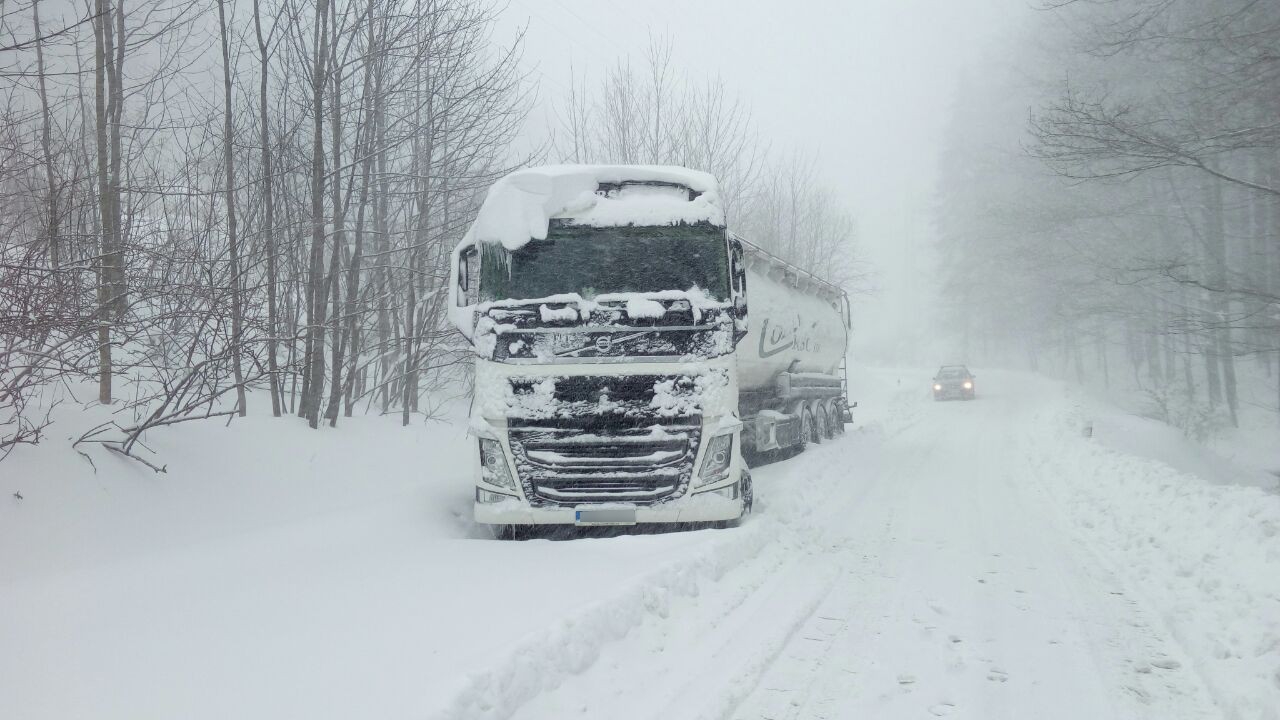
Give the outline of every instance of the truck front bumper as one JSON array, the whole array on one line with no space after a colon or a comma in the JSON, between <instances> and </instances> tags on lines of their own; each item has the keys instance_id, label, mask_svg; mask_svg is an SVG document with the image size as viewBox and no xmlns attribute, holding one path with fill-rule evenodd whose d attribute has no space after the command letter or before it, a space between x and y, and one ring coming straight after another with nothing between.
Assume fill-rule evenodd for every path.
<instances>
[{"instance_id":1,"label":"truck front bumper","mask_svg":"<svg viewBox=\"0 0 1280 720\"><path fill-rule=\"evenodd\" d=\"M532 442L548 442L543 438L524 439L518 453L512 452L514 434L504 420L473 420L472 430L479 438L500 445L507 477L515 483L495 484L476 455L474 518L477 523L495 525L593 525L674 524L728 521L742 517L747 510L747 497L751 496L749 474L740 452L742 424L734 417L703 418L703 424L668 433L664 429L656 439L637 435L638 445L621 442L633 436L619 433L614 440L624 448L616 452L653 453L646 442L676 442L685 430L695 438L690 457L683 460L686 474L672 497L642 500L637 497L600 497L604 491L584 502L556 502L552 490L587 492L574 486L546 487L559 479L553 474L547 479L529 479L514 458L523 456L526 466L551 467L573 460L578 445L563 445L555 453ZM728 469L702 485L699 476L712 443L705 438L722 438L726 435L733 437ZM632 461L612 478L605 474L606 481L620 476L643 475L647 466ZM585 473L565 464L568 478ZM589 434L588 447L602 438ZM543 434L552 435L560 430L551 426ZM678 428L674 425L655 425L650 428ZM538 452L543 456L535 461L529 453ZM618 494L640 495L637 491L627 490ZM522 427L518 432L527 436L530 430ZM658 430L645 430L650 435Z\"/></svg>"},{"instance_id":2,"label":"truck front bumper","mask_svg":"<svg viewBox=\"0 0 1280 720\"><path fill-rule=\"evenodd\" d=\"M608 524L612 525L716 522L738 519L744 514L744 503L738 484L734 483L710 491L698 492L685 497L652 505L634 505L623 503L596 503L573 506L533 507L521 499L515 497L495 503L474 502L474 518L477 523L501 525L585 525ZM621 516L627 518L634 513L634 522L627 520L598 523L591 515L601 510L620 511Z\"/></svg>"}]
</instances>

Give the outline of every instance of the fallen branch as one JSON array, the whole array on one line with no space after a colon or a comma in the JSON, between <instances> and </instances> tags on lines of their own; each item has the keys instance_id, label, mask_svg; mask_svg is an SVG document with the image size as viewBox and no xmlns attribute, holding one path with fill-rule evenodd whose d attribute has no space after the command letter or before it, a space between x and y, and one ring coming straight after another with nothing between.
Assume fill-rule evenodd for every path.
<instances>
[{"instance_id":1,"label":"fallen branch","mask_svg":"<svg viewBox=\"0 0 1280 720\"><path fill-rule=\"evenodd\" d=\"M104 441L103 446L109 450L125 457L130 458L145 465L157 473L162 473L167 474L167 465L159 467L145 459L131 453L114 444L109 444Z\"/></svg>"}]
</instances>

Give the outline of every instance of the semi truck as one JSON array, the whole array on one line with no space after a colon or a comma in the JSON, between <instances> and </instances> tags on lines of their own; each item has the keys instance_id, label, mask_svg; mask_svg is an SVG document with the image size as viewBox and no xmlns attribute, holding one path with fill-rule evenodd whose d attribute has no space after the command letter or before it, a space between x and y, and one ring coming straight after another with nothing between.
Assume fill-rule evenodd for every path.
<instances>
[{"instance_id":1,"label":"semi truck","mask_svg":"<svg viewBox=\"0 0 1280 720\"><path fill-rule=\"evenodd\" d=\"M748 461L788 455L841 433L851 419L847 391L846 352L851 310L846 291L763 250L728 230L715 178L704 172L665 166L549 166L517 170L492 185L471 227L452 253L448 318L474 349L474 393L469 430L474 437L474 519L508 536L532 525L625 525L655 523L735 523L752 509L754 494Z\"/></svg>"}]
</instances>

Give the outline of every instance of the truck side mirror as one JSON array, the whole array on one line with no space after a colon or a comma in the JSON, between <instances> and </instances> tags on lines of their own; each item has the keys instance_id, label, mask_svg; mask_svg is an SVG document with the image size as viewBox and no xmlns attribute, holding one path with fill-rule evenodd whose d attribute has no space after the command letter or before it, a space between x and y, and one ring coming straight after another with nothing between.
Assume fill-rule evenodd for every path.
<instances>
[{"instance_id":1,"label":"truck side mirror","mask_svg":"<svg viewBox=\"0 0 1280 720\"><path fill-rule=\"evenodd\" d=\"M476 244L461 244L454 250L450 269L451 277L449 292L448 316L453 325L470 341L474 332L476 320L475 310L479 300L479 253Z\"/></svg>"},{"instance_id":2,"label":"truck side mirror","mask_svg":"<svg viewBox=\"0 0 1280 720\"><path fill-rule=\"evenodd\" d=\"M730 258L731 290L734 312L734 341L735 345L746 336L748 325L747 279L745 251L741 240L736 238L730 238Z\"/></svg>"},{"instance_id":3,"label":"truck side mirror","mask_svg":"<svg viewBox=\"0 0 1280 720\"><path fill-rule=\"evenodd\" d=\"M475 304L476 286L478 271L478 254L476 246L471 245L464 248L459 252L457 278L457 307L463 307Z\"/></svg>"}]
</instances>

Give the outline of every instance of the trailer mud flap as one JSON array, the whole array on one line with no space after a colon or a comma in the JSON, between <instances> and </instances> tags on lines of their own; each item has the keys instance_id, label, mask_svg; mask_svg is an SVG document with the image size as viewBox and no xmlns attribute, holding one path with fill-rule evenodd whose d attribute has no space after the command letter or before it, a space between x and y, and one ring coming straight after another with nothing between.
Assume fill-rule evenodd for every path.
<instances>
[{"instance_id":1,"label":"trailer mud flap","mask_svg":"<svg viewBox=\"0 0 1280 720\"><path fill-rule=\"evenodd\" d=\"M581 510L575 510L575 525L583 526L636 525L636 508L629 508L608 508Z\"/></svg>"}]
</instances>

